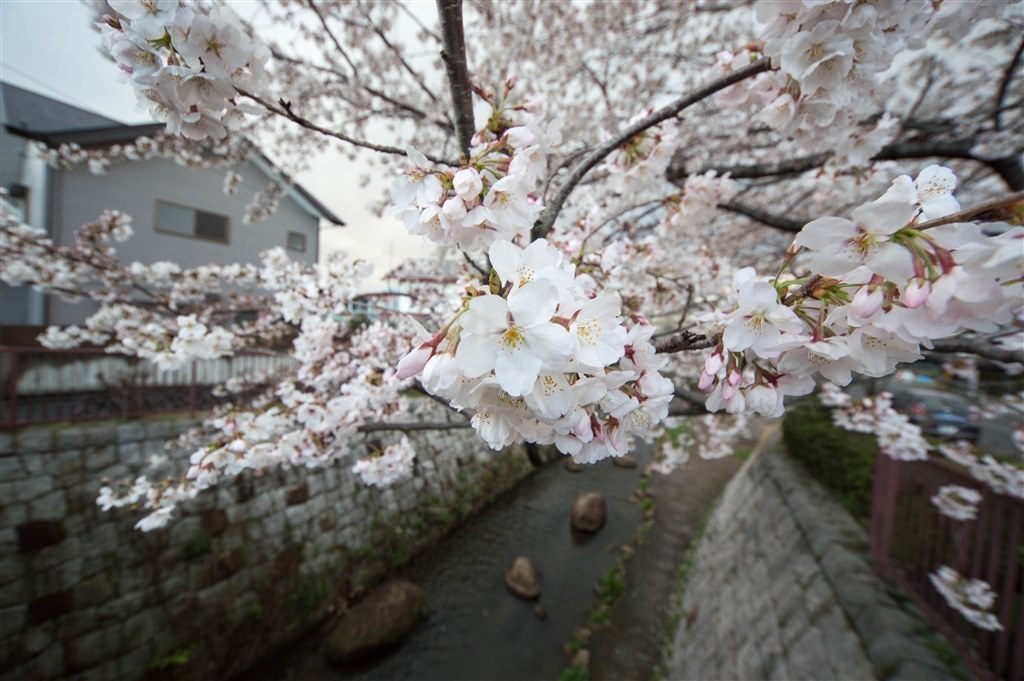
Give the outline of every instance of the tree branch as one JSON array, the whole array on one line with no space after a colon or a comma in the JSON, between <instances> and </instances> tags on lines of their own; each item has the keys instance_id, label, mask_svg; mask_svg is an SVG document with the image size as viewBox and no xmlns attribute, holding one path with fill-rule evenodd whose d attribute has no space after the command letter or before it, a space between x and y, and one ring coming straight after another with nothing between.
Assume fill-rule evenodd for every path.
<instances>
[{"instance_id":1,"label":"tree branch","mask_svg":"<svg viewBox=\"0 0 1024 681\"><path fill-rule=\"evenodd\" d=\"M1013 205L1024 201L1024 191L1019 191L1012 194L975 205L950 215L922 223L913 228L923 230L939 226L967 220L985 212Z\"/></svg>"},{"instance_id":2,"label":"tree branch","mask_svg":"<svg viewBox=\"0 0 1024 681\"><path fill-rule=\"evenodd\" d=\"M1012 191L1024 190L1024 168L1018 158L1012 157L1001 159L980 159L970 153L975 143L974 139L958 139L960 140L925 142L900 142L887 145L870 160L896 160L938 157L967 159L986 165L999 175ZM690 174L704 174L714 169L719 175L727 173L734 179L751 179L775 176L800 174L822 166L832 156L831 152L818 154L774 163L707 167L691 172L686 171L685 163L674 160L666 172L666 179L679 186Z\"/></svg>"},{"instance_id":3,"label":"tree branch","mask_svg":"<svg viewBox=\"0 0 1024 681\"><path fill-rule=\"evenodd\" d=\"M283 100L276 106L258 95L236 88L240 94L257 102L273 113L283 117L305 128L340 140L355 146L383 153L404 156L408 155L405 150L387 145L381 145L358 139L339 132L330 130L308 120L293 111L290 103ZM427 154L423 154L434 163L451 165L450 161Z\"/></svg>"},{"instance_id":4,"label":"tree branch","mask_svg":"<svg viewBox=\"0 0 1024 681\"><path fill-rule=\"evenodd\" d=\"M441 430L462 429L472 427L470 421L447 422L407 422L385 423L373 423L365 424L359 427L358 431L364 433L388 431L398 431L405 432L431 430Z\"/></svg>"},{"instance_id":5,"label":"tree branch","mask_svg":"<svg viewBox=\"0 0 1024 681\"><path fill-rule=\"evenodd\" d=\"M1003 108L1003 103L1013 78L1014 73L1024 53L1024 39L1022 39L1015 53L1003 75L998 92L995 104L994 121L994 126L997 131L1002 129L1001 116Z\"/></svg>"},{"instance_id":6,"label":"tree branch","mask_svg":"<svg viewBox=\"0 0 1024 681\"><path fill-rule=\"evenodd\" d=\"M719 206L719 207L734 213L740 214L771 227L788 232L799 232L809 220L794 219L773 214L755 207L734 200Z\"/></svg>"},{"instance_id":7,"label":"tree branch","mask_svg":"<svg viewBox=\"0 0 1024 681\"><path fill-rule=\"evenodd\" d=\"M436 0L443 40L442 57L445 64L451 95L455 121L455 132L461 153L468 159L475 128L471 85L470 84L462 17L462 0Z\"/></svg>"},{"instance_id":8,"label":"tree branch","mask_svg":"<svg viewBox=\"0 0 1024 681\"><path fill-rule=\"evenodd\" d=\"M717 336L708 337L701 334L696 334L689 331L683 331L665 338L658 339L653 342L656 352L661 353L671 353L689 350L695 350L713 347L720 341Z\"/></svg>"},{"instance_id":9,"label":"tree branch","mask_svg":"<svg viewBox=\"0 0 1024 681\"><path fill-rule=\"evenodd\" d=\"M704 85L628 127L612 138L603 143L591 152L570 172L569 176L548 205L533 228L531 238L536 239L545 237L552 228L561 210L572 191L594 167L615 150L642 132L670 118L677 116L680 112L725 88L766 71L770 68L768 59L764 58Z\"/></svg>"},{"instance_id":10,"label":"tree branch","mask_svg":"<svg viewBox=\"0 0 1024 681\"><path fill-rule=\"evenodd\" d=\"M1005 363L1024 363L1024 347L1014 347L992 343L987 338L967 337L962 336L934 341L934 348L931 352L946 353L968 353Z\"/></svg>"}]
</instances>

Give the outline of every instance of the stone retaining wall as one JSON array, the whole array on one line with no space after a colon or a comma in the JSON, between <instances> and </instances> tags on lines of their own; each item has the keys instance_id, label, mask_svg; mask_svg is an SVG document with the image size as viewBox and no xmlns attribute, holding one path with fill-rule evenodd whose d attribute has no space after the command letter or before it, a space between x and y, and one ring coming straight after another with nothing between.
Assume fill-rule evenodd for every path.
<instances>
[{"instance_id":1,"label":"stone retaining wall","mask_svg":"<svg viewBox=\"0 0 1024 681\"><path fill-rule=\"evenodd\" d=\"M384 491L364 487L345 464L317 470L272 471L260 477L247 474L199 496L166 529L144 534L132 528L140 514L127 508L103 514L94 502L101 478L119 479L138 470L150 455L163 451L166 440L191 425L187 419L170 417L139 422L32 428L0 435L0 673L7 679L48 679L229 678L312 626L449 529L488 496L522 478L531 469L523 451L492 453L469 428L409 434L418 452L416 476Z\"/></svg>"},{"instance_id":2,"label":"stone retaining wall","mask_svg":"<svg viewBox=\"0 0 1024 681\"><path fill-rule=\"evenodd\" d=\"M704 534L690 559L679 615L680 623L668 650L667 677L673 679L935 679L964 678L961 671L949 668L935 652L948 650L909 603L875 576L869 564L867 536L855 520L794 462L771 445L748 461L732 480L710 516Z\"/></svg>"}]
</instances>

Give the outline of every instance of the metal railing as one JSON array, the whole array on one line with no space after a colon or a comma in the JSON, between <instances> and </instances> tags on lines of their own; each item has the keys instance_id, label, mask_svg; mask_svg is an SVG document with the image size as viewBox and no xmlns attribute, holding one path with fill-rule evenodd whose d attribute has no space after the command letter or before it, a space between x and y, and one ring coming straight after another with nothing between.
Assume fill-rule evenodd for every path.
<instances>
[{"instance_id":1,"label":"metal railing","mask_svg":"<svg viewBox=\"0 0 1024 681\"><path fill-rule=\"evenodd\" d=\"M70 350L0 346L0 429L11 429L36 424L120 418L128 419L153 414L187 410L192 415L231 398L215 389L232 377L273 375L295 360L278 354L252 352L214 360L194 360L180 369L164 370L147 360L107 352L101 348L82 348Z\"/></svg>"},{"instance_id":2,"label":"metal railing","mask_svg":"<svg viewBox=\"0 0 1024 681\"><path fill-rule=\"evenodd\" d=\"M964 470L951 462L936 459L920 462L899 462L879 453L877 458L870 532L871 549L879 572L899 583L930 621L947 639L978 678L1021 681L1024 674L1024 536L1024 503L1012 497L995 493ZM976 627L948 605L927 577L941 565L947 565L966 577L985 580L998 596L993 611L1002 626L1002 631L989 632ZM940 513L930 500L940 487L949 484L957 484L979 490L983 495L976 521L956 521Z\"/></svg>"}]
</instances>

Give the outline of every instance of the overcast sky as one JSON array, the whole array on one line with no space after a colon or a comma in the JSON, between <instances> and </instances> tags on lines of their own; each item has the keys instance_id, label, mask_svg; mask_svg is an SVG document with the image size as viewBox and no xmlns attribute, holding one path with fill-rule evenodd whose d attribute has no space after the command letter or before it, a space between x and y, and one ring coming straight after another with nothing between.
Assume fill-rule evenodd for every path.
<instances>
[{"instance_id":1,"label":"overcast sky","mask_svg":"<svg viewBox=\"0 0 1024 681\"><path fill-rule=\"evenodd\" d=\"M119 76L115 67L98 53L99 35L89 27L89 9L77 0L0 0L0 80L19 86L126 123L149 122L148 114L137 109L132 88ZM386 186L387 178L381 178L370 188L359 188L359 172L337 155L324 154L312 160L310 170L298 175L297 180L347 223L347 227L327 229L321 232L321 254L341 249L373 262L377 276L406 257L423 255L433 250L421 239L407 235L399 221L390 217L378 217L365 209L367 193ZM257 30L261 27L259 3L255 1L232 2L233 8L246 19L254 17ZM367 288L382 288L382 282L376 278Z\"/></svg>"}]
</instances>

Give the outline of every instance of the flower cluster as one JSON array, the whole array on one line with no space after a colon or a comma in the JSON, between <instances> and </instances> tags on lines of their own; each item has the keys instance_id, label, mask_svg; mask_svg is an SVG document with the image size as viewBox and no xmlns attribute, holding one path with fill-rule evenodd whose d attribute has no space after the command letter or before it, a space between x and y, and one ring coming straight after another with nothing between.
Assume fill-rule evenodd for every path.
<instances>
[{"instance_id":1,"label":"flower cluster","mask_svg":"<svg viewBox=\"0 0 1024 681\"><path fill-rule=\"evenodd\" d=\"M206 15L201 10L180 6L178 0L110 0L108 4L119 15L106 17L102 29L106 48L120 68L128 74L140 103L147 107L153 117L166 123L168 131L195 140L226 137L228 130L241 126L248 108L237 101L238 91L261 92L266 86L265 64L271 58L269 49L246 32L231 11L214 4Z\"/></svg>"},{"instance_id":2,"label":"flower cluster","mask_svg":"<svg viewBox=\"0 0 1024 681\"><path fill-rule=\"evenodd\" d=\"M962 521L977 519L978 507L983 497L977 490L957 485L943 485L935 495L931 497L931 501L939 510L942 514L955 520Z\"/></svg>"},{"instance_id":3,"label":"flower cluster","mask_svg":"<svg viewBox=\"0 0 1024 681\"><path fill-rule=\"evenodd\" d=\"M1021 308L1024 228L1008 228L997 237L986 237L974 223L956 223L928 228L927 221L953 214L960 206L951 194L957 180L949 169L930 165L915 179L900 175L882 198L854 209L851 218L823 217L808 223L797 236L778 275L773 278L759 277L749 267L736 272L733 284L734 308L705 317L710 329L721 333L721 341L707 358L699 385L708 393L707 408L735 413L747 410L767 415L780 415L783 396L810 392L815 374L843 386L851 381L853 372L876 378L893 372L898 364L920 358L921 344L965 331L995 331ZM910 432L884 399L874 403L857 418L890 424L886 437L896 446L901 433ZM782 274L801 258L814 275L793 279ZM918 459L917 448L898 454Z\"/></svg>"},{"instance_id":4,"label":"flower cluster","mask_svg":"<svg viewBox=\"0 0 1024 681\"><path fill-rule=\"evenodd\" d=\"M607 158L605 166L610 172L610 188L631 194L664 180L665 172L679 143L678 122L670 119L653 128L648 129L638 134L610 154ZM633 124L651 113L649 109L633 117L628 123Z\"/></svg>"},{"instance_id":5,"label":"flower cluster","mask_svg":"<svg viewBox=\"0 0 1024 681\"><path fill-rule=\"evenodd\" d=\"M883 392L872 398L865 398L860 405L853 405L847 408L832 410L833 420L836 425L853 432L872 434L876 436L880 452L895 459L903 461L926 460L930 446L923 436L919 427L902 414L893 409L891 405L891 394Z\"/></svg>"},{"instance_id":6,"label":"flower cluster","mask_svg":"<svg viewBox=\"0 0 1024 681\"><path fill-rule=\"evenodd\" d=\"M898 133L897 120L884 118L849 135L888 91L881 78L893 65L896 55L908 49L921 49L929 36L941 30L949 36L962 35L974 20L998 15L1005 8L998 3L966 2L922 3L862 3L849 0L834 2L783 2L760 0L755 7L762 45L720 53L710 75L722 75L764 56L770 58L774 70L721 92L717 100L726 107L739 108L805 146L834 148L833 168L861 167Z\"/></svg>"},{"instance_id":7,"label":"flower cluster","mask_svg":"<svg viewBox=\"0 0 1024 681\"><path fill-rule=\"evenodd\" d=\"M498 240L510 241L519 236L527 235L544 206L534 192L540 178L546 170L547 148L560 140L555 128L544 130L538 124L514 125L508 116L523 106L506 108L503 98L495 107L489 126L477 134L468 160L458 168L435 166L424 156L410 148L407 153L413 167L400 173L391 187L392 206L390 212L403 220L410 234L421 235L438 244L452 244L468 252L485 249ZM511 88L510 81L506 81L505 98Z\"/></svg>"},{"instance_id":8,"label":"flower cluster","mask_svg":"<svg viewBox=\"0 0 1024 681\"><path fill-rule=\"evenodd\" d=\"M625 454L633 436L648 437L652 427L666 417L674 386L658 372L665 360L656 356L650 341L654 328L639 318L627 327L620 315L621 300L610 292L587 297L574 281L575 267L545 240L536 240L523 250L508 241L496 241L488 251L493 268L489 290L471 289L462 311L447 325L408 354L398 366L400 378L422 373L422 383L431 393L445 398L459 409L474 409L473 428L496 450L518 440L554 445L581 463Z\"/></svg>"},{"instance_id":9,"label":"flower cluster","mask_svg":"<svg viewBox=\"0 0 1024 681\"><path fill-rule=\"evenodd\" d=\"M707 224L714 215L717 206L728 202L737 194L739 187L727 174L720 176L714 169L702 174L689 175L684 184L682 193L669 199L668 205L669 211L668 224L673 227L680 227L688 223Z\"/></svg>"},{"instance_id":10,"label":"flower cluster","mask_svg":"<svg viewBox=\"0 0 1024 681\"><path fill-rule=\"evenodd\" d=\"M991 489L997 493L1024 499L1024 470L994 459L991 455L985 454L980 457L972 451L972 445L967 442L960 441L955 443L944 443L938 446L939 452L948 459L965 467L974 478L984 483Z\"/></svg>"},{"instance_id":11,"label":"flower cluster","mask_svg":"<svg viewBox=\"0 0 1024 681\"><path fill-rule=\"evenodd\" d=\"M987 631L998 631L1004 629L996 616L990 612L996 602L996 596L987 582L976 579L969 579L944 564L934 573L929 574L929 579L951 608L958 611L969 621L976 626Z\"/></svg>"},{"instance_id":12,"label":"flower cluster","mask_svg":"<svg viewBox=\"0 0 1024 681\"><path fill-rule=\"evenodd\" d=\"M736 441L748 433L751 424L749 419L744 413L731 418L710 415L690 417L683 428L680 419L669 418L664 421L665 428L672 431L672 436L666 435L651 467L655 472L667 475L688 462L691 452L697 452L702 459L719 459L732 455L736 450Z\"/></svg>"},{"instance_id":13,"label":"flower cluster","mask_svg":"<svg viewBox=\"0 0 1024 681\"><path fill-rule=\"evenodd\" d=\"M363 483L369 486L386 487L391 485L412 475L416 453L408 438L403 436L398 443L387 446L377 456L373 456L359 460L352 468L353 472L359 475Z\"/></svg>"}]
</instances>

